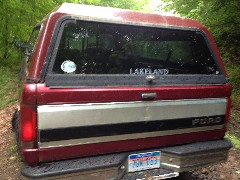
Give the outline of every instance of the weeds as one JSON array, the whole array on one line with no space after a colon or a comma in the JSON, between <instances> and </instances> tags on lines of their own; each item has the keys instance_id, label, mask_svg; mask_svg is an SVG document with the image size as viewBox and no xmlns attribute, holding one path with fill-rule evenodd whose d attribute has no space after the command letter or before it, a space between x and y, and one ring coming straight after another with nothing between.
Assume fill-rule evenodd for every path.
<instances>
[{"instance_id":1,"label":"weeds","mask_svg":"<svg viewBox=\"0 0 240 180\"><path fill-rule=\"evenodd\" d=\"M240 110L240 66L238 65L231 64L230 66L230 64L226 64L226 68L229 76L230 78L230 82L232 86L232 96L233 108L236 109Z\"/></svg>"},{"instance_id":2,"label":"weeds","mask_svg":"<svg viewBox=\"0 0 240 180\"><path fill-rule=\"evenodd\" d=\"M238 114L236 114L235 118L234 118L236 122L240 123L240 115Z\"/></svg>"},{"instance_id":3,"label":"weeds","mask_svg":"<svg viewBox=\"0 0 240 180\"><path fill-rule=\"evenodd\" d=\"M19 153L18 148L16 144L12 145L11 145L9 149L10 149L11 153L11 157L12 157L18 161L16 162L21 162L23 160Z\"/></svg>"},{"instance_id":4,"label":"weeds","mask_svg":"<svg viewBox=\"0 0 240 180\"><path fill-rule=\"evenodd\" d=\"M1 101L0 102L0 109L1 109L15 102L17 98L17 78L18 74L17 71L12 69L8 67L0 67L0 97Z\"/></svg>"},{"instance_id":5,"label":"weeds","mask_svg":"<svg viewBox=\"0 0 240 180\"><path fill-rule=\"evenodd\" d=\"M10 151L14 153L17 153L18 151L17 145L13 145L10 147Z\"/></svg>"},{"instance_id":6,"label":"weeds","mask_svg":"<svg viewBox=\"0 0 240 180\"><path fill-rule=\"evenodd\" d=\"M235 135L234 133L228 132L226 135L226 137L230 139L234 146L235 147L238 149L240 149L240 138Z\"/></svg>"}]
</instances>

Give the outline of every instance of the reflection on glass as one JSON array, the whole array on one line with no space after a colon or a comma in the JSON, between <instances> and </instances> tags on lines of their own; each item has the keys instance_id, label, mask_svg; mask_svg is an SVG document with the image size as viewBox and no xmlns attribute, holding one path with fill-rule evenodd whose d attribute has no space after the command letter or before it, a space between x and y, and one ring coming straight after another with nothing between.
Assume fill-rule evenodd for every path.
<instances>
[{"instance_id":1,"label":"reflection on glass","mask_svg":"<svg viewBox=\"0 0 240 180\"><path fill-rule=\"evenodd\" d=\"M202 35L198 32L186 30L178 30L149 27L132 26L102 23L77 21L77 23L69 23L65 25L57 51L56 59L53 68L53 73L64 73L61 66L64 61L69 60L75 63L77 68L76 71L77 74L129 74L133 75L150 74L158 75L177 74L219 74L219 71L214 61L214 59ZM166 73L159 73L161 72L168 72Z\"/></svg>"}]
</instances>

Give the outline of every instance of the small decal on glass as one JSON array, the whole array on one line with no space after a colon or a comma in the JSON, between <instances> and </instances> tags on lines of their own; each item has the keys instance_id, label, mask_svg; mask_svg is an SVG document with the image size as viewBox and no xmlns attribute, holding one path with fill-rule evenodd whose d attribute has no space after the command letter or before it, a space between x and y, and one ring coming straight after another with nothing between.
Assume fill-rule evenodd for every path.
<instances>
[{"instance_id":1,"label":"small decal on glass","mask_svg":"<svg viewBox=\"0 0 240 180\"><path fill-rule=\"evenodd\" d=\"M74 73L76 70L76 65L73 61L67 60L63 62L61 66L62 71L69 74L70 73Z\"/></svg>"},{"instance_id":2,"label":"small decal on glass","mask_svg":"<svg viewBox=\"0 0 240 180\"><path fill-rule=\"evenodd\" d=\"M130 71L130 74L135 75L165 75L169 74L169 70L167 69L155 69L153 70L149 68L139 68L133 69L131 67Z\"/></svg>"}]
</instances>

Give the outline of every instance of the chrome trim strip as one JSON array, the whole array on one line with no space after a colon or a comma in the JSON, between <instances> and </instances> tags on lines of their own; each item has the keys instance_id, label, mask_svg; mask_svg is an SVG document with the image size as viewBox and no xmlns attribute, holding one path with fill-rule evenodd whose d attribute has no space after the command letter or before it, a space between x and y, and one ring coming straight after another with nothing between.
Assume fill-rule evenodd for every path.
<instances>
[{"instance_id":1,"label":"chrome trim strip","mask_svg":"<svg viewBox=\"0 0 240 180\"><path fill-rule=\"evenodd\" d=\"M162 165L173 168L180 169L181 166L167 163L161 163L161 165Z\"/></svg>"},{"instance_id":2,"label":"chrome trim strip","mask_svg":"<svg viewBox=\"0 0 240 180\"><path fill-rule=\"evenodd\" d=\"M157 96L157 94L155 93L143 93L142 96L143 99L154 98L158 97Z\"/></svg>"},{"instance_id":3,"label":"chrome trim strip","mask_svg":"<svg viewBox=\"0 0 240 180\"><path fill-rule=\"evenodd\" d=\"M170 158L174 159L174 162L170 163L172 164L166 162L166 158L165 156L161 157L164 158L163 163L161 163L161 167L164 168L175 171L180 172L193 170L198 168L202 168L208 166L213 165L217 163L225 162L227 160L228 154L228 150L226 149L222 149L221 151L217 151L219 150L209 152L197 153L185 156L174 156L170 154L167 153L166 156L168 156L168 158Z\"/></svg>"},{"instance_id":4,"label":"chrome trim strip","mask_svg":"<svg viewBox=\"0 0 240 180\"><path fill-rule=\"evenodd\" d=\"M125 102L99 103L77 104L49 105L42 105L37 108L38 112L38 129L40 130L44 129L73 127L97 125L112 124L135 122L139 122L153 120L165 120L187 118L194 117L198 117L220 115L224 115L226 110L227 98L210 98L206 99L192 99L170 100L151 101Z\"/></svg>"},{"instance_id":5,"label":"chrome trim strip","mask_svg":"<svg viewBox=\"0 0 240 180\"><path fill-rule=\"evenodd\" d=\"M145 138L163 136L167 135L182 134L188 132L188 133L204 131L212 130L221 129L225 126L223 125L218 125L214 126L209 126L193 128L183 129L172 130L166 131L150 132L144 133L128 134L111 136L107 136L88 138L79 139L63 140L59 141L43 142L38 142L39 148L47 148L60 147L67 146L82 145L87 144L98 143L107 142L124 140L133 139Z\"/></svg>"}]
</instances>

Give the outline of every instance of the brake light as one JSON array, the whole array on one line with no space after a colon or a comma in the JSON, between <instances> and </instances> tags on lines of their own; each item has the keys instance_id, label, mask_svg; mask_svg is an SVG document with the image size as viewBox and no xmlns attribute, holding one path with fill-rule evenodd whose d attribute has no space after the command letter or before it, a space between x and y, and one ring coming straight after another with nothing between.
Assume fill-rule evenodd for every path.
<instances>
[{"instance_id":1,"label":"brake light","mask_svg":"<svg viewBox=\"0 0 240 180\"><path fill-rule=\"evenodd\" d=\"M32 125L32 123L31 122L27 122L23 124L23 129L22 140L25 141L30 141L34 139L34 131Z\"/></svg>"},{"instance_id":2,"label":"brake light","mask_svg":"<svg viewBox=\"0 0 240 180\"><path fill-rule=\"evenodd\" d=\"M21 140L24 142L28 142L35 141L37 136L36 133L36 128L37 116L36 112L32 106L21 106L20 110L21 126Z\"/></svg>"}]
</instances>

